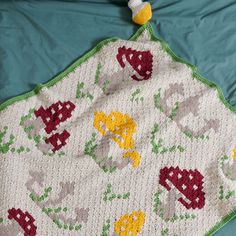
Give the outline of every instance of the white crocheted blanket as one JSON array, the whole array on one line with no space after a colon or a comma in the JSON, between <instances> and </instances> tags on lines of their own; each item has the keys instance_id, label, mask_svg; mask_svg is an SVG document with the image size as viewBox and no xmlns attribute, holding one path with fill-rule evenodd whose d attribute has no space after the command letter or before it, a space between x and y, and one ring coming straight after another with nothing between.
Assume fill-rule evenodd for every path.
<instances>
[{"instance_id":1,"label":"white crocheted blanket","mask_svg":"<svg viewBox=\"0 0 236 236\"><path fill-rule=\"evenodd\" d=\"M196 69L176 56L164 42L156 38L149 24L140 28L136 34L128 41L115 38L106 40L100 43L91 51L47 84L39 86L33 91L10 100L0 106L0 235L51 236L71 235L94 236L134 236L138 235L151 236L193 236L210 235L236 215L236 131L236 109L229 105L223 97L221 90L198 74Z\"/></svg>"}]
</instances>

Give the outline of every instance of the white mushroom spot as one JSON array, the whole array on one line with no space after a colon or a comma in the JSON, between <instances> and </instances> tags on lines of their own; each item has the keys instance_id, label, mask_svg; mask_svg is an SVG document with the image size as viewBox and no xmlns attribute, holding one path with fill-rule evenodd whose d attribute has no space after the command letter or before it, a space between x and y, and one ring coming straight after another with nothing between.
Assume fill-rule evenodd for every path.
<instances>
[{"instance_id":1,"label":"white mushroom spot","mask_svg":"<svg viewBox=\"0 0 236 236\"><path fill-rule=\"evenodd\" d=\"M31 229L31 225L29 225L26 227L30 230Z\"/></svg>"},{"instance_id":2,"label":"white mushroom spot","mask_svg":"<svg viewBox=\"0 0 236 236\"><path fill-rule=\"evenodd\" d=\"M141 60L142 59L142 55L140 55L137 57Z\"/></svg>"},{"instance_id":3,"label":"white mushroom spot","mask_svg":"<svg viewBox=\"0 0 236 236\"><path fill-rule=\"evenodd\" d=\"M49 116L48 118L47 116L46 121L49 122L50 120Z\"/></svg>"},{"instance_id":4,"label":"white mushroom spot","mask_svg":"<svg viewBox=\"0 0 236 236\"><path fill-rule=\"evenodd\" d=\"M55 114L55 111L52 107L51 112L53 114Z\"/></svg>"},{"instance_id":5,"label":"white mushroom spot","mask_svg":"<svg viewBox=\"0 0 236 236\"><path fill-rule=\"evenodd\" d=\"M70 107L70 104L67 104L66 107L68 109L70 109L71 105Z\"/></svg>"},{"instance_id":6,"label":"white mushroom spot","mask_svg":"<svg viewBox=\"0 0 236 236\"><path fill-rule=\"evenodd\" d=\"M179 172L178 177L179 180L182 176Z\"/></svg>"},{"instance_id":7,"label":"white mushroom spot","mask_svg":"<svg viewBox=\"0 0 236 236\"><path fill-rule=\"evenodd\" d=\"M26 215L25 220L27 222L30 220Z\"/></svg>"},{"instance_id":8,"label":"white mushroom spot","mask_svg":"<svg viewBox=\"0 0 236 236\"><path fill-rule=\"evenodd\" d=\"M58 108L58 109L62 109L62 107L59 103Z\"/></svg>"},{"instance_id":9,"label":"white mushroom spot","mask_svg":"<svg viewBox=\"0 0 236 236\"><path fill-rule=\"evenodd\" d=\"M199 188L198 187L197 185L193 185L193 189L195 190Z\"/></svg>"},{"instance_id":10,"label":"white mushroom spot","mask_svg":"<svg viewBox=\"0 0 236 236\"><path fill-rule=\"evenodd\" d=\"M137 70L141 70L142 66L140 65L137 67L139 69Z\"/></svg>"},{"instance_id":11,"label":"white mushroom spot","mask_svg":"<svg viewBox=\"0 0 236 236\"><path fill-rule=\"evenodd\" d=\"M57 143L57 145L61 145L61 142L58 138Z\"/></svg>"},{"instance_id":12,"label":"white mushroom spot","mask_svg":"<svg viewBox=\"0 0 236 236\"><path fill-rule=\"evenodd\" d=\"M63 115L61 114L59 114L58 117L60 120L62 119Z\"/></svg>"},{"instance_id":13,"label":"white mushroom spot","mask_svg":"<svg viewBox=\"0 0 236 236\"><path fill-rule=\"evenodd\" d=\"M190 180L194 178L193 177L190 173L189 178Z\"/></svg>"},{"instance_id":14,"label":"white mushroom spot","mask_svg":"<svg viewBox=\"0 0 236 236\"><path fill-rule=\"evenodd\" d=\"M146 71L146 74L149 75L150 73L150 71Z\"/></svg>"},{"instance_id":15,"label":"white mushroom spot","mask_svg":"<svg viewBox=\"0 0 236 236\"><path fill-rule=\"evenodd\" d=\"M173 173L172 170L169 174L169 176L171 176L172 178L173 174Z\"/></svg>"},{"instance_id":16,"label":"white mushroom spot","mask_svg":"<svg viewBox=\"0 0 236 236\"><path fill-rule=\"evenodd\" d=\"M133 54L130 54L129 57L131 60L133 58Z\"/></svg>"},{"instance_id":17,"label":"white mushroom spot","mask_svg":"<svg viewBox=\"0 0 236 236\"><path fill-rule=\"evenodd\" d=\"M199 202L199 198L196 198L195 201L198 202Z\"/></svg>"},{"instance_id":18,"label":"white mushroom spot","mask_svg":"<svg viewBox=\"0 0 236 236\"><path fill-rule=\"evenodd\" d=\"M183 184L182 187L183 191L184 190L188 187L187 186Z\"/></svg>"}]
</instances>

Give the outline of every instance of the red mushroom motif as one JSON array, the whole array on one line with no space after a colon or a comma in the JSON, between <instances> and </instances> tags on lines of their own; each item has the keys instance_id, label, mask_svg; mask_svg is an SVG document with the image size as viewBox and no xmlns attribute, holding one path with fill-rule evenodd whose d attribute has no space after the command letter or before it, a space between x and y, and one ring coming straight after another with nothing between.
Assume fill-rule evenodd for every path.
<instances>
[{"instance_id":1,"label":"red mushroom motif","mask_svg":"<svg viewBox=\"0 0 236 236\"><path fill-rule=\"evenodd\" d=\"M70 136L70 133L67 131L65 130L61 133L56 133L54 134L50 137L45 140L45 141L47 144L51 144L53 147L52 151L55 152L59 150L64 146L67 144L67 140Z\"/></svg>"},{"instance_id":2,"label":"red mushroom motif","mask_svg":"<svg viewBox=\"0 0 236 236\"><path fill-rule=\"evenodd\" d=\"M34 112L36 116L37 117L41 117L41 118L45 125L45 130L48 134L57 129L57 127L61 122L65 122L66 120L72 116L72 112L74 111L75 107L75 105L71 102L70 101L64 102L59 101L46 108L46 109L41 106L39 109Z\"/></svg>"},{"instance_id":3,"label":"red mushroom motif","mask_svg":"<svg viewBox=\"0 0 236 236\"><path fill-rule=\"evenodd\" d=\"M24 231L24 236L35 236L37 228L35 224L34 225L35 220L26 210L25 214L20 208L16 209L14 208L12 208L8 210L8 217L10 220L14 219Z\"/></svg>"},{"instance_id":4,"label":"red mushroom motif","mask_svg":"<svg viewBox=\"0 0 236 236\"><path fill-rule=\"evenodd\" d=\"M163 186L169 191L169 195L167 199L171 200L172 203L165 204L173 209L168 209L168 216L174 215L175 211L175 204L172 202L177 199L184 206L188 209L196 209L196 208L200 209L204 207L205 203L205 194L203 191L203 177L201 173L197 170L185 170L187 169L182 170L178 167L166 167L160 170L160 176L159 183Z\"/></svg>"},{"instance_id":5,"label":"red mushroom motif","mask_svg":"<svg viewBox=\"0 0 236 236\"><path fill-rule=\"evenodd\" d=\"M28 122L29 125L33 125L35 129L35 133L37 136L37 132L39 132L43 127L47 134L51 134L53 131L57 131L60 124L71 118L73 112L75 108L75 105L70 101L63 102L59 101L57 101L57 102L50 105L49 107L45 108L42 106L38 109L34 111L35 117L36 115L36 120L34 120L30 122ZM54 132L50 137L46 137L45 141L46 145L41 143L42 144L38 144L38 148L44 153L48 153L51 149L53 153L59 150L68 143L67 142L67 141L70 136L70 133L66 130L64 130L60 132Z\"/></svg>"},{"instance_id":6,"label":"red mushroom motif","mask_svg":"<svg viewBox=\"0 0 236 236\"><path fill-rule=\"evenodd\" d=\"M153 57L150 51L137 51L130 48L127 49L125 46L118 48L118 53L116 57L118 61L122 68L125 68L127 65L129 63L135 71L135 72L137 72L130 76L132 77L131 78L137 81L147 80L150 79L152 73L153 61Z\"/></svg>"}]
</instances>

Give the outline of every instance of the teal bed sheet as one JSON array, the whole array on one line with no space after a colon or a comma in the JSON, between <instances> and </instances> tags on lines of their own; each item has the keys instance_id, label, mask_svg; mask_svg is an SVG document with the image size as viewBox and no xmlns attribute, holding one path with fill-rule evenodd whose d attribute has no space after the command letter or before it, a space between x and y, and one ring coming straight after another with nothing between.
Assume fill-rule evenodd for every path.
<instances>
[{"instance_id":1,"label":"teal bed sheet","mask_svg":"<svg viewBox=\"0 0 236 236\"><path fill-rule=\"evenodd\" d=\"M0 103L14 96L33 89L37 84L46 82L63 70L76 59L93 47L100 41L109 37L115 36L125 39L129 38L136 31L137 27L131 23L131 14L128 8L126 0L48 1L6 1L0 0ZM236 0L230 0L214 1L210 0L155 0L151 1L153 9L152 25L158 36L167 41L176 54L193 64L198 66L200 74L219 85L222 89L225 97L231 104L236 106ZM214 235L223 236L234 236L236 229L236 219L234 219Z\"/></svg>"}]
</instances>

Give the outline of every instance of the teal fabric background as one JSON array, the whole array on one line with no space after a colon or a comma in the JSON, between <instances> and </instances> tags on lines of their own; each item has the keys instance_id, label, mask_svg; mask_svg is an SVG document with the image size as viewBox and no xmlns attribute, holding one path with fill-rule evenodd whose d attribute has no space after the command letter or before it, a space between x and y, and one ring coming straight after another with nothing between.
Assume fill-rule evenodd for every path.
<instances>
[{"instance_id":1,"label":"teal fabric background","mask_svg":"<svg viewBox=\"0 0 236 236\"><path fill-rule=\"evenodd\" d=\"M44 83L63 70L75 60L97 44L101 40L114 36L127 39L139 28L131 23L131 14L127 6L127 1L123 0L51 1L6 1L0 0L0 102L14 96L33 89L38 83ZM219 85L222 89L226 98L231 104L236 106L236 0L230 0L214 1L210 0L152 0L153 13L152 25L158 36L167 41L176 54L193 64L198 66L200 74ZM234 236L236 229L236 218L215 235L221 236Z\"/></svg>"}]
</instances>

